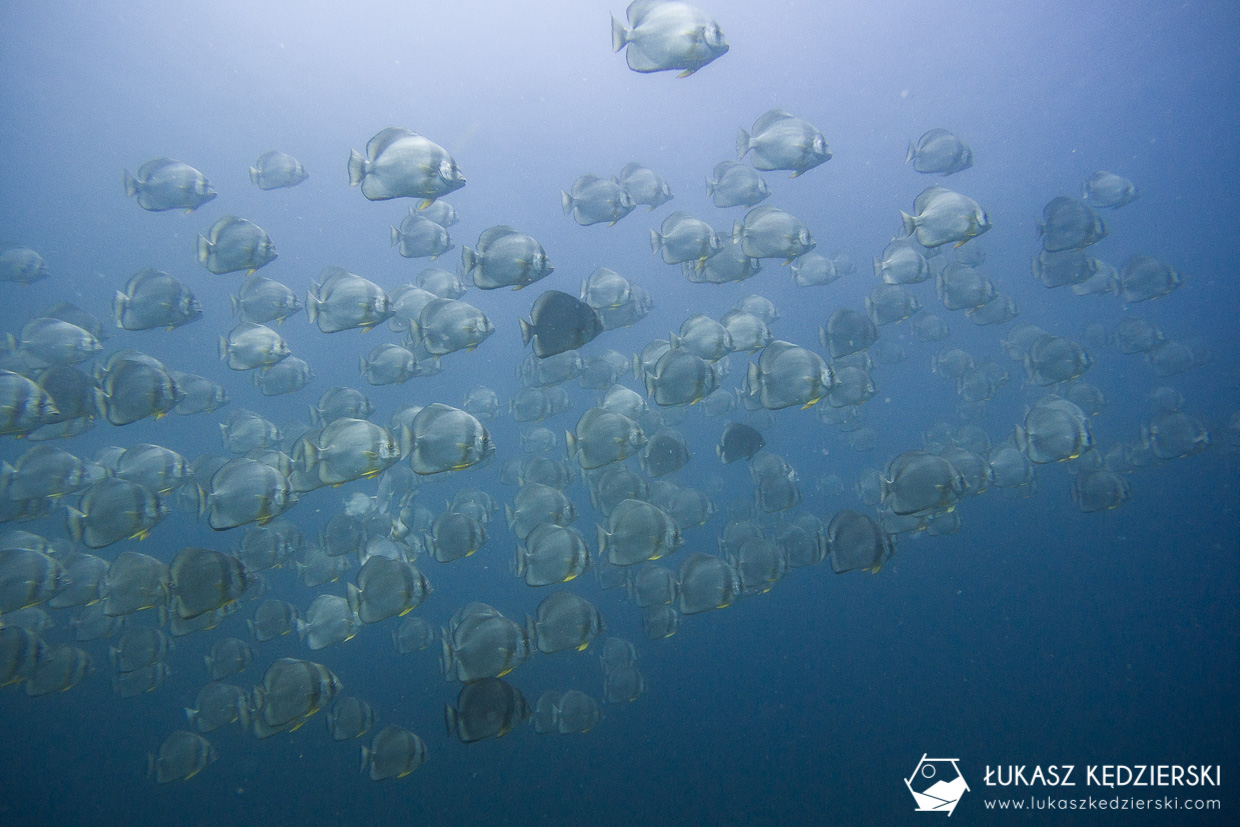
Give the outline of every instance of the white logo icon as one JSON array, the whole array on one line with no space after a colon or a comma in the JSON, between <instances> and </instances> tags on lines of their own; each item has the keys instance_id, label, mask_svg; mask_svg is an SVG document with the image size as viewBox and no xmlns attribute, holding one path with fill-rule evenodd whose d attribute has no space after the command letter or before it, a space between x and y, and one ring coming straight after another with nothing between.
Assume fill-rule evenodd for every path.
<instances>
[{"instance_id":1,"label":"white logo icon","mask_svg":"<svg viewBox=\"0 0 1240 827\"><path fill-rule=\"evenodd\" d=\"M904 781L917 803L917 811L936 812L945 812L950 816L964 792L970 789L959 770L956 758L929 758L925 753L911 776Z\"/></svg>"}]
</instances>

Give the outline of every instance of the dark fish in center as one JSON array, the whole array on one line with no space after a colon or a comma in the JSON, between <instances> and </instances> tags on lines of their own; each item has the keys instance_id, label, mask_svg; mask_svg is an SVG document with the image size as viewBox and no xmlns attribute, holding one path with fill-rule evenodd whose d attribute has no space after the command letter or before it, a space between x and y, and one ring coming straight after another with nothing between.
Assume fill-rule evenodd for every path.
<instances>
[{"instance_id":1,"label":"dark fish in center","mask_svg":"<svg viewBox=\"0 0 1240 827\"><path fill-rule=\"evenodd\" d=\"M723 463L727 464L740 459L749 459L765 446L765 441L761 434L755 429L745 424L732 422L727 425L716 448L717 455Z\"/></svg>"},{"instance_id":2,"label":"dark fish in center","mask_svg":"<svg viewBox=\"0 0 1240 827\"><path fill-rule=\"evenodd\" d=\"M535 302L531 311L531 321L520 320L523 344L529 345L532 340L534 355L544 358L579 348L594 339L604 328L595 310L572 295L551 289L543 293Z\"/></svg>"}]
</instances>

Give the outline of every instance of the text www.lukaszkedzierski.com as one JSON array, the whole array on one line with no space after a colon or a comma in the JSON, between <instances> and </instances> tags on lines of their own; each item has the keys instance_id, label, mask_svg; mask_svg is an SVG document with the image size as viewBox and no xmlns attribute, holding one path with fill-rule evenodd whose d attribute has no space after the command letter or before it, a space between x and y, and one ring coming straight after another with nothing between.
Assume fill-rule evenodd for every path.
<instances>
[{"instance_id":1,"label":"text www.lukaszkedzierski.com","mask_svg":"<svg viewBox=\"0 0 1240 827\"><path fill-rule=\"evenodd\" d=\"M1220 801L1216 799L1182 799L1170 797L1154 798L1097 798L1093 797L1073 798L1031 796L1026 798L1010 798L984 799L984 805L987 810L1033 810L1076 811L1089 810L1220 810Z\"/></svg>"}]
</instances>

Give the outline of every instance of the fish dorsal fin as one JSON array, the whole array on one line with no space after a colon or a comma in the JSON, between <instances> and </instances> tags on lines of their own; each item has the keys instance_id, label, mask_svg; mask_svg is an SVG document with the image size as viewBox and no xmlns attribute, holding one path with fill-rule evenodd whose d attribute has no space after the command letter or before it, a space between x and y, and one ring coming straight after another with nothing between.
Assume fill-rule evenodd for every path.
<instances>
[{"instance_id":1,"label":"fish dorsal fin","mask_svg":"<svg viewBox=\"0 0 1240 827\"><path fill-rule=\"evenodd\" d=\"M477 250L484 254L488 248L502 238L513 235L520 235L521 232L512 227L504 225L498 225L485 230L480 236L478 241Z\"/></svg>"},{"instance_id":2,"label":"fish dorsal fin","mask_svg":"<svg viewBox=\"0 0 1240 827\"><path fill-rule=\"evenodd\" d=\"M420 137L417 133L402 127L390 127L382 130L370 139L367 145L367 154L370 160L375 160L387 149L395 143L401 140Z\"/></svg>"},{"instance_id":3,"label":"fish dorsal fin","mask_svg":"<svg viewBox=\"0 0 1240 827\"><path fill-rule=\"evenodd\" d=\"M626 14L631 26L637 28L652 11L665 4L668 0L635 0L627 7Z\"/></svg>"},{"instance_id":4,"label":"fish dorsal fin","mask_svg":"<svg viewBox=\"0 0 1240 827\"><path fill-rule=\"evenodd\" d=\"M632 176L634 174L647 169L645 166L636 162L630 162L623 167L618 176L621 181Z\"/></svg>"},{"instance_id":5,"label":"fish dorsal fin","mask_svg":"<svg viewBox=\"0 0 1240 827\"><path fill-rule=\"evenodd\" d=\"M753 136L759 136L774 125L784 120L796 118L790 113L781 109L772 109L761 116L755 121L752 132Z\"/></svg>"},{"instance_id":6,"label":"fish dorsal fin","mask_svg":"<svg viewBox=\"0 0 1240 827\"><path fill-rule=\"evenodd\" d=\"M917 197L914 202L914 214L918 216L923 214L928 206L933 200L950 191L945 188L938 185L932 185L924 190Z\"/></svg>"}]
</instances>

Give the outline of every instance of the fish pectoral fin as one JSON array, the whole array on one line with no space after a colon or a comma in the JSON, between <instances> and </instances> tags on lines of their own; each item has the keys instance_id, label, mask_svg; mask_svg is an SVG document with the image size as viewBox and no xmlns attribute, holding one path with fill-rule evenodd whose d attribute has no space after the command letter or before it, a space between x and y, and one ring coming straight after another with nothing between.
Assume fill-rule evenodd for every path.
<instances>
[{"instance_id":1,"label":"fish pectoral fin","mask_svg":"<svg viewBox=\"0 0 1240 827\"><path fill-rule=\"evenodd\" d=\"M676 77L679 78L685 78L690 76L698 70L695 67L690 69L686 69L679 73Z\"/></svg>"}]
</instances>

